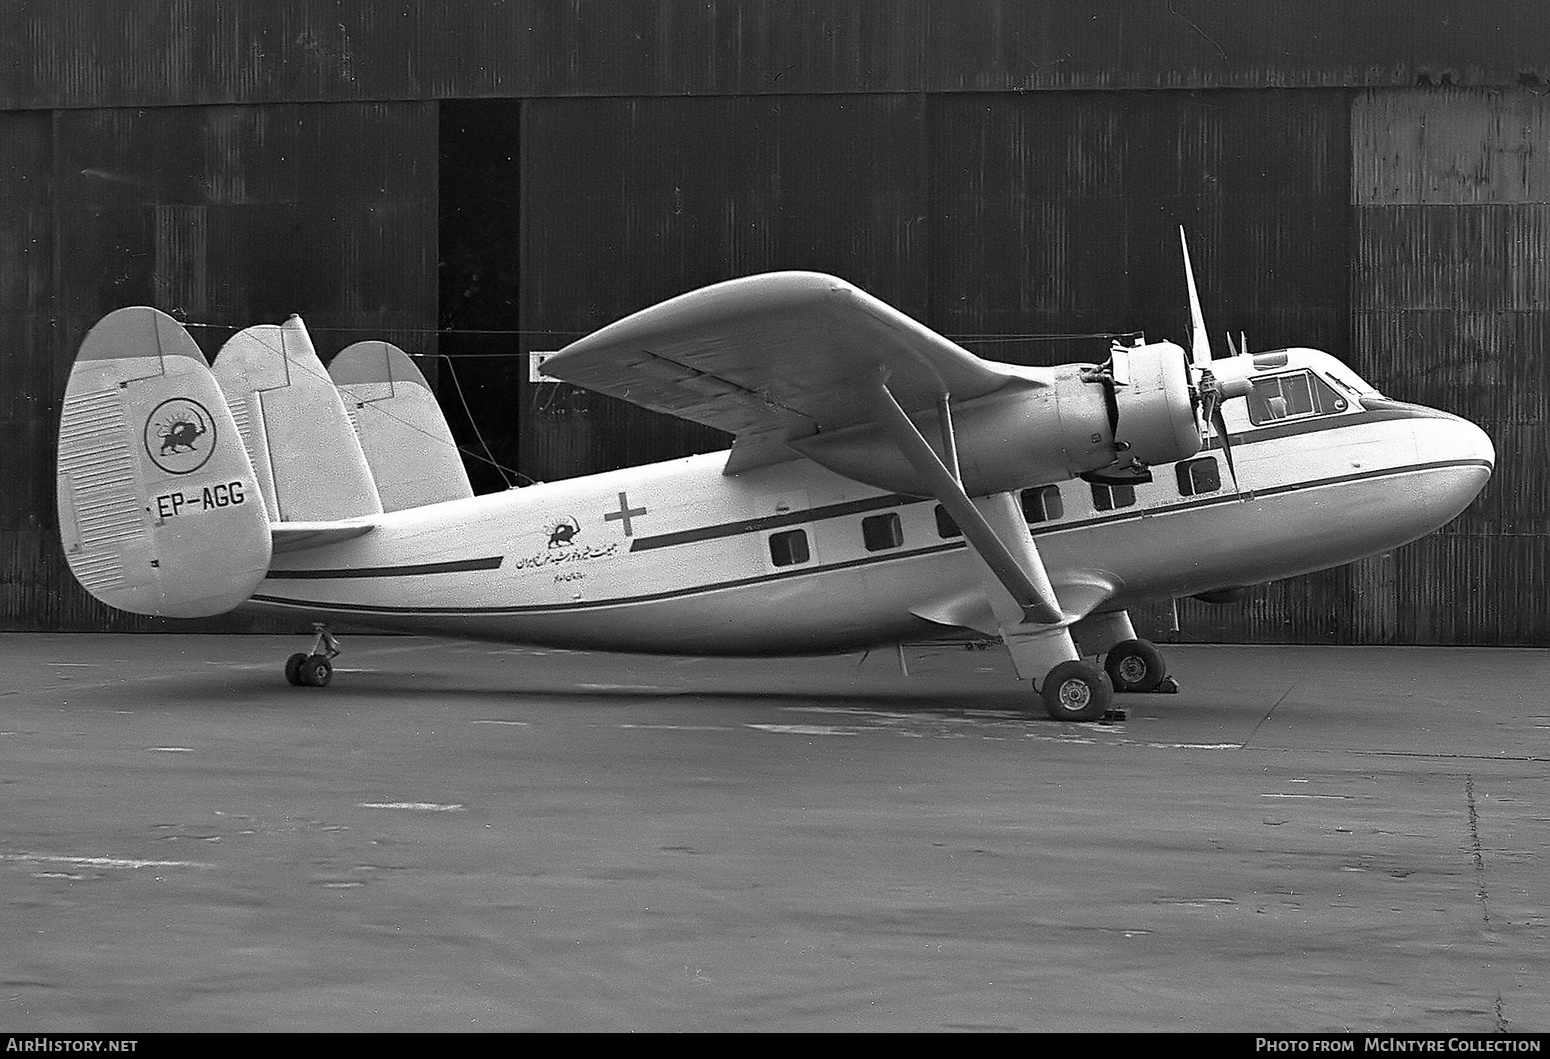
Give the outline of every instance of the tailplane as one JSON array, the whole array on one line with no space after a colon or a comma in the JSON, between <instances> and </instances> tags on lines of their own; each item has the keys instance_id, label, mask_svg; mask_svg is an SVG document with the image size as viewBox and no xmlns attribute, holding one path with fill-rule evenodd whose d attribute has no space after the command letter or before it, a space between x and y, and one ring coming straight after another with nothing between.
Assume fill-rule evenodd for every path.
<instances>
[{"instance_id":1,"label":"tailplane","mask_svg":"<svg viewBox=\"0 0 1550 1059\"><path fill-rule=\"evenodd\" d=\"M96 324L84 340L68 379L60 424L56 491L61 538L69 567L83 588L108 606L135 613L176 617L197 617L224 613L248 598L266 574L272 553L269 522L255 472L219 385L194 341L174 319L150 307L134 307L114 311Z\"/></svg>"},{"instance_id":2,"label":"tailplane","mask_svg":"<svg viewBox=\"0 0 1550 1059\"><path fill-rule=\"evenodd\" d=\"M368 341L354 344L340 352L329 365L329 373L339 391L375 481L383 510L390 512L473 496L473 491L456 444L434 394L408 355L388 342Z\"/></svg>"}]
</instances>

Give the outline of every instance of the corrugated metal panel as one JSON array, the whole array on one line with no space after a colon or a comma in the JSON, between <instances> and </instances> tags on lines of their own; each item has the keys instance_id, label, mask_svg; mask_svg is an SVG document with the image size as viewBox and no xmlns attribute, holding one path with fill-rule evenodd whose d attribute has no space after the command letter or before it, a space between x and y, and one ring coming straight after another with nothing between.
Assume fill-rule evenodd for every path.
<instances>
[{"instance_id":1,"label":"corrugated metal panel","mask_svg":"<svg viewBox=\"0 0 1550 1059\"><path fill-rule=\"evenodd\" d=\"M6 146L0 157L0 446L9 454L52 451L52 424L58 411L45 349L54 304L52 198L48 177L51 153L51 118L45 113L0 113L0 142ZM26 460L0 459L0 530L35 530L50 524L41 514L45 498L52 509L52 479L46 493L34 468Z\"/></svg>"},{"instance_id":2,"label":"corrugated metal panel","mask_svg":"<svg viewBox=\"0 0 1550 1059\"><path fill-rule=\"evenodd\" d=\"M1370 92L1359 95L1354 103L1352 192L1355 205L1374 206L1545 203L1550 189L1550 99L1540 90L1478 91ZM1537 46L1544 47L1547 39L1541 36Z\"/></svg>"},{"instance_id":3,"label":"corrugated metal panel","mask_svg":"<svg viewBox=\"0 0 1550 1059\"><path fill-rule=\"evenodd\" d=\"M1550 80L1550 10L1539 0L1495 0L1483 10L1451 0L1410 0L1400 12L1387 0L1302 0L1295 4L1247 4L1230 0L1101 0L1063 5L1007 0L708 0L691 4L620 3L615 0L403 0L395 4L346 4L331 0L169 0L156 4L107 4L83 0L5 0L5 34L0 35L0 109L581 95L781 94L1113 88L1471 85L1543 85Z\"/></svg>"},{"instance_id":4,"label":"corrugated metal panel","mask_svg":"<svg viewBox=\"0 0 1550 1059\"><path fill-rule=\"evenodd\" d=\"M107 311L129 304L151 304L209 326L193 332L210 354L237 328L302 312L325 356L362 337L386 338L408 348L435 352L437 109L430 103L91 111L0 116L8 151L0 182L0 292L4 297L4 440L17 458L0 462L0 479L8 499L0 572L0 627L159 628L166 624L148 619L113 617L78 589L63 562L54 521L54 432L59 398L76 349L89 327ZM231 619L199 626L234 630L254 627L249 619Z\"/></svg>"},{"instance_id":5,"label":"corrugated metal panel","mask_svg":"<svg viewBox=\"0 0 1550 1059\"><path fill-rule=\"evenodd\" d=\"M434 320L436 211L436 107L430 103L181 108L146 111L69 111L59 115L56 193L67 212L61 261L68 317L87 325L107 307L144 302L199 320L244 325L302 313L311 328L359 327L388 340L408 329L425 329Z\"/></svg>"},{"instance_id":6,"label":"corrugated metal panel","mask_svg":"<svg viewBox=\"0 0 1550 1059\"><path fill-rule=\"evenodd\" d=\"M549 348L646 306L699 286L764 270L809 269L840 274L909 312L922 313L926 303L926 182L923 104L916 96L694 98L673 100L546 100L527 103L523 139L522 328L555 334ZM523 470L539 478L560 477L726 446L725 436L595 395L524 383Z\"/></svg>"},{"instance_id":7,"label":"corrugated metal panel","mask_svg":"<svg viewBox=\"0 0 1550 1059\"><path fill-rule=\"evenodd\" d=\"M1550 417L1550 313L1431 309L1377 311L1360 308L1354 316L1353 347L1362 355L1351 358L1352 366L1392 396L1444 408L1478 423L1500 425L1513 422L1544 424Z\"/></svg>"},{"instance_id":8,"label":"corrugated metal panel","mask_svg":"<svg viewBox=\"0 0 1550 1059\"><path fill-rule=\"evenodd\" d=\"M1550 598L1544 591L1543 559L1550 542L1550 266L1550 154L1544 138L1550 107L1535 91L1366 92L1353 101L1353 329L1357 368L1389 394L1457 412L1480 424L1496 443L1498 462L1491 483L1462 517L1435 535L1400 551L1401 634L1407 642L1544 644L1550 627Z\"/></svg>"},{"instance_id":9,"label":"corrugated metal panel","mask_svg":"<svg viewBox=\"0 0 1550 1059\"><path fill-rule=\"evenodd\" d=\"M1244 330L1259 349L1295 342L1342 350L1346 337L1347 102L1338 92L1179 94L1077 93L930 97L932 326L953 335L1098 332L1139 329L1154 337L1182 337L1189 322L1176 227L1186 224L1209 324L1215 335ZM1104 356L1106 342L977 345L986 356L1047 362Z\"/></svg>"},{"instance_id":10,"label":"corrugated metal panel","mask_svg":"<svg viewBox=\"0 0 1550 1059\"><path fill-rule=\"evenodd\" d=\"M1360 299L1357 310L1550 310L1550 266L1544 254L1550 243L1550 204L1525 202L1508 204L1408 205L1359 206L1354 213L1355 255L1365 268L1357 287Z\"/></svg>"},{"instance_id":11,"label":"corrugated metal panel","mask_svg":"<svg viewBox=\"0 0 1550 1059\"><path fill-rule=\"evenodd\" d=\"M1403 632L1405 643L1465 645L1540 646L1550 643L1550 615L1544 602L1550 595L1547 562L1550 558L1550 539L1543 535L1510 535L1438 534L1409 546L1400 553L1404 561L1400 571L1400 589L1407 622Z\"/></svg>"},{"instance_id":12,"label":"corrugated metal panel","mask_svg":"<svg viewBox=\"0 0 1550 1059\"><path fill-rule=\"evenodd\" d=\"M1413 85L1426 84L1516 84L1522 78L1550 78L1544 42L1550 38L1550 10L1536 0L1506 0L1483 8L1462 6L1454 0L1412 0L1399 8L1382 0L1303 0L1288 4L1236 3L1231 0L1100 0L1064 5L1022 3L1018 0L937 0L932 4L927 79L933 90L1021 90L1055 88L1172 88Z\"/></svg>"},{"instance_id":13,"label":"corrugated metal panel","mask_svg":"<svg viewBox=\"0 0 1550 1059\"><path fill-rule=\"evenodd\" d=\"M157 5L105 5L82 1L7 0L9 28L0 47L0 106L12 108L243 102L340 101L568 95L772 93L918 89L926 0L875 3L859 0L715 0L693 4L618 3L613 0L413 0L396 4L342 4L328 0L240 0L219 4L180 0Z\"/></svg>"}]
</instances>

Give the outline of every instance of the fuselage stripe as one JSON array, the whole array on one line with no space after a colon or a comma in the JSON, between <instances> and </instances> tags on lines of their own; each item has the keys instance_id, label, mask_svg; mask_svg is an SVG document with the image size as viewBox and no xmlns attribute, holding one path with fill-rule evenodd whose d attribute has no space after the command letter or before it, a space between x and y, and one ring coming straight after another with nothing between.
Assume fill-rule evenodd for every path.
<instances>
[{"instance_id":1,"label":"fuselage stripe","mask_svg":"<svg viewBox=\"0 0 1550 1059\"><path fill-rule=\"evenodd\" d=\"M351 579L425 575L497 569L504 563L504 556L492 556L474 559L422 564L380 567L270 570L265 579Z\"/></svg>"},{"instance_id":2,"label":"fuselage stripe","mask_svg":"<svg viewBox=\"0 0 1550 1059\"><path fill-rule=\"evenodd\" d=\"M360 613L419 614L477 614L510 615L550 612L572 612L653 602L870 565L906 558L913 558L966 547L962 541L951 542L910 550L901 550L820 566L804 565L757 576L642 595L603 600L510 607L401 607L352 603L348 604L328 603L262 595L251 596L254 601L312 609L322 609Z\"/></svg>"},{"instance_id":3,"label":"fuselage stripe","mask_svg":"<svg viewBox=\"0 0 1550 1059\"><path fill-rule=\"evenodd\" d=\"M632 552L691 543L794 525L917 502L917 498L896 494L887 495L775 515L758 517L647 537L635 538L629 548Z\"/></svg>"}]
</instances>

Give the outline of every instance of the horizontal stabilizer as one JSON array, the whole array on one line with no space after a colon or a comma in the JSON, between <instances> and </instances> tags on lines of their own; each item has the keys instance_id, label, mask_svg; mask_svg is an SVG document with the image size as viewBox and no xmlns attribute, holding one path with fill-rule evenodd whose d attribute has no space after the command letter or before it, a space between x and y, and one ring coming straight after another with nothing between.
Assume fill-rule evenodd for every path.
<instances>
[{"instance_id":1,"label":"horizontal stabilizer","mask_svg":"<svg viewBox=\"0 0 1550 1059\"><path fill-rule=\"evenodd\" d=\"M382 509L376 486L339 394L316 353L301 318L293 316L284 324L251 326L231 338L218 353L213 370L233 414L259 480L270 521L330 521L380 514Z\"/></svg>"},{"instance_id":2,"label":"horizontal stabilizer","mask_svg":"<svg viewBox=\"0 0 1550 1059\"><path fill-rule=\"evenodd\" d=\"M360 537L373 530L376 525L368 522L331 522L311 523L294 522L270 524L274 554L306 550Z\"/></svg>"},{"instance_id":3,"label":"horizontal stabilizer","mask_svg":"<svg viewBox=\"0 0 1550 1059\"><path fill-rule=\"evenodd\" d=\"M174 319L148 306L116 310L98 322L86 336L68 378L59 430L57 500L61 540L70 569L84 589L109 606L135 613L174 617L200 617L226 612L248 598L267 572L271 553L268 520L256 477L223 394L196 343Z\"/></svg>"},{"instance_id":4,"label":"horizontal stabilizer","mask_svg":"<svg viewBox=\"0 0 1550 1059\"><path fill-rule=\"evenodd\" d=\"M434 394L409 356L396 346L382 341L364 341L345 348L330 362L329 373L341 395L376 484L383 511L395 511L470 497L474 494L456 444Z\"/></svg>"}]
</instances>

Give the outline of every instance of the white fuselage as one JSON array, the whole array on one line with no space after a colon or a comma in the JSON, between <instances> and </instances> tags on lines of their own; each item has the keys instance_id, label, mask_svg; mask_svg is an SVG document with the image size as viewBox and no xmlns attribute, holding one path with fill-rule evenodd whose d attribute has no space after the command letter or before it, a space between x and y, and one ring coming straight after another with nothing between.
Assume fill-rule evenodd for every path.
<instances>
[{"instance_id":1,"label":"white fuselage","mask_svg":"<svg viewBox=\"0 0 1550 1059\"><path fill-rule=\"evenodd\" d=\"M246 608L370 626L520 643L630 651L711 654L814 653L898 640L932 627L923 616L979 590L980 579L963 538L938 522L935 501L884 493L799 458L725 477L721 452L391 513L361 538L279 555ZM1157 599L1273 580L1346 563L1414 540L1453 518L1479 493L1490 473L1495 453L1478 427L1445 413L1384 400L1325 353L1293 349L1289 364L1263 376L1300 369L1323 373L1341 393L1338 409L1252 424L1243 400L1227 407L1237 487L1217 447L1196 456L1216 460L1221 488L1194 491L1172 465L1153 468L1154 481L1134 487L1134 504L1099 510L1098 488L1079 480L1058 483L1061 514L1030 525L1037 548L1070 620Z\"/></svg>"}]
</instances>

